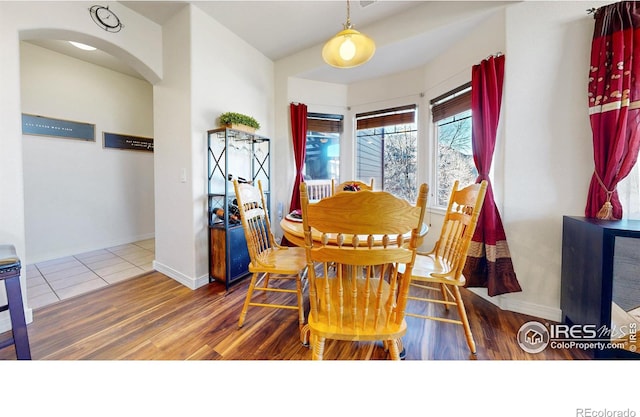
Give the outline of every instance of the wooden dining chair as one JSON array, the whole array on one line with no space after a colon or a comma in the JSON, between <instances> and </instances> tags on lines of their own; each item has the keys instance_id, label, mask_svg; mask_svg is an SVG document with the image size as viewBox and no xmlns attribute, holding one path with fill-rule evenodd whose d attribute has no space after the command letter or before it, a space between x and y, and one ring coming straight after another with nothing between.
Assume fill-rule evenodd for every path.
<instances>
[{"instance_id":1,"label":"wooden dining chair","mask_svg":"<svg viewBox=\"0 0 640 417\"><path fill-rule=\"evenodd\" d=\"M348 188L354 187L358 190L368 190L373 191L374 185L374 180L375 179L371 178L369 184L359 180L346 181L337 185L333 185L332 194L343 191Z\"/></svg>"},{"instance_id":2,"label":"wooden dining chair","mask_svg":"<svg viewBox=\"0 0 640 417\"><path fill-rule=\"evenodd\" d=\"M248 290L239 320L238 327L242 327L249 307L264 307L297 310L300 328L304 325L304 315L302 289L304 279L306 275L306 257L304 248L280 246L275 239L271 228L267 206L260 180L257 188L251 184L240 183L233 181L238 206L250 257L250 263L248 268L252 275ZM277 295L271 303L267 297L258 301L253 297L256 291L263 293L287 294L295 294L295 303L283 304L286 300ZM274 285L273 281L295 280L295 289Z\"/></svg>"},{"instance_id":3,"label":"wooden dining chair","mask_svg":"<svg viewBox=\"0 0 640 417\"><path fill-rule=\"evenodd\" d=\"M303 330L302 342L311 341L312 359L317 360L323 359L326 339L349 341L382 341L394 360L400 359L401 337L406 333L407 327L404 318L409 286L408 280L398 281L397 264L404 264L408 274L412 271L419 234L423 222L428 190L427 184L421 185L416 205L382 191L341 192L310 205L305 183L301 187L301 201L306 255L308 270L310 309L307 324ZM313 238L311 228L322 235L319 240Z\"/></svg>"},{"instance_id":4,"label":"wooden dining chair","mask_svg":"<svg viewBox=\"0 0 640 417\"><path fill-rule=\"evenodd\" d=\"M334 185L334 179L328 180L306 180L304 181L307 185L308 196L310 201L316 201L331 196L333 193Z\"/></svg>"},{"instance_id":5,"label":"wooden dining chair","mask_svg":"<svg viewBox=\"0 0 640 417\"><path fill-rule=\"evenodd\" d=\"M463 270L471 240L474 234L486 192L487 185L486 181L459 189L459 182L456 180L452 190L440 235L432 250L424 253L418 251L412 272L400 268L403 277L410 276L411 286L409 300L443 305L448 312L449 305L456 305L459 318L440 317L423 314L407 313L407 316L415 317L462 325L469 348L472 353L476 355L476 348L466 312L459 288L465 285ZM439 298L435 298L431 295L434 291L441 294Z\"/></svg>"}]
</instances>

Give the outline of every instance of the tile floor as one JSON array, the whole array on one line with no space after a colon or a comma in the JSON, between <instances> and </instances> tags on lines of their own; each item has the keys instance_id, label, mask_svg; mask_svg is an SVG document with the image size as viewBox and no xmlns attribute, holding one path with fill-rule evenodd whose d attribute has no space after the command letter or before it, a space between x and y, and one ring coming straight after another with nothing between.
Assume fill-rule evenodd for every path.
<instances>
[{"instance_id":1,"label":"tile floor","mask_svg":"<svg viewBox=\"0 0 640 417\"><path fill-rule=\"evenodd\" d=\"M130 278L151 270L155 254L155 239L149 239L131 243L29 265L25 266L27 289L27 304L30 308L35 309Z\"/></svg>"}]
</instances>

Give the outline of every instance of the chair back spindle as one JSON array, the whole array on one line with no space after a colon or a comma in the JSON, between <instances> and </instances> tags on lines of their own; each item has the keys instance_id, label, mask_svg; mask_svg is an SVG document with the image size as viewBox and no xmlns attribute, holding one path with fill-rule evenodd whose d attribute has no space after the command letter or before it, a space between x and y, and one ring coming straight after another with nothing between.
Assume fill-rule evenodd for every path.
<instances>
[{"instance_id":1,"label":"chair back spindle","mask_svg":"<svg viewBox=\"0 0 640 417\"><path fill-rule=\"evenodd\" d=\"M459 182L455 181L450 198L440 236L433 249L429 254L435 257L436 262L446 266L445 270L451 278L456 279L461 278L469 247L475 230L486 191L487 183L485 181L459 189Z\"/></svg>"},{"instance_id":2,"label":"chair back spindle","mask_svg":"<svg viewBox=\"0 0 640 417\"><path fill-rule=\"evenodd\" d=\"M244 228L249 252L252 263L255 263L268 265L268 256L267 252L273 248L277 248L278 245L272 232L266 203L260 181L257 188L253 185L242 183L238 183L236 189L236 197L241 214L241 222Z\"/></svg>"},{"instance_id":3,"label":"chair back spindle","mask_svg":"<svg viewBox=\"0 0 640 417\"><path fill-rule=\"evenodd\" d=\"M334 180L306 180L307 187L308 197L310 201L317 201L330 196L333 194Z\"/></svg>"}]
</instances>

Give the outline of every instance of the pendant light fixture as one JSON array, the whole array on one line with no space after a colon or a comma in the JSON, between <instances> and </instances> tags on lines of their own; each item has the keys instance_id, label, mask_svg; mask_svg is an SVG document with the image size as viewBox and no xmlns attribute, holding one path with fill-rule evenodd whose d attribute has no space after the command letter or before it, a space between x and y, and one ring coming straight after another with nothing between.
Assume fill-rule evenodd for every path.
<instances>
[{"instance_id":1,"label":"pendant light fixture","mask_svg":"<svg viewBox=\"0 0 640 417\"><path fill-rule=\"evenodd\" d=\"M349 0L347 0L347 19L343 30L338 33L325 44L322 51L322 55L325 62L330 65L337 68L349 68L356 67L365 63L371 59L375 52L375 44L373 40L353 28L350 19L350 5Z\"/></svg>"}]
</instances>

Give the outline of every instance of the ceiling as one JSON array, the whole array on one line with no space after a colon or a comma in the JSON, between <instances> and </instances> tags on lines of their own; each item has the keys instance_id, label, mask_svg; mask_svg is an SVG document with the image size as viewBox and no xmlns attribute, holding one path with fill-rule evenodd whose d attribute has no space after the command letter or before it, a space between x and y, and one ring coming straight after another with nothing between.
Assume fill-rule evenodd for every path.
<instances>
[{"instance_id":1,"label":"ceiling","mask_svg":"<svg viewBox=\"0 0 640 417\"><path fill-rule=\"evenodd\" d=\"M297 76L320 81L342 83L346 84L399 72L423 65L461 38L490 13L505 3L494 1L445 2L441 1L356 0L350 2L350 18L355 28L373 38L378 47L373 59L363 66L346 70L333 68L319 61L321 65ZM246 1L236 0L232 1L120 1L119 3L155 22L162 25L189 3L201 9L273 61L278 60L310 48L316 48L319 55L325 41L343 28L347 12L347 1ZM101 51L83 51L57 40L41 39L30 42L65 54L137 77L141 76L117 59Z\"/></svg>"},{"instance_id":2,"label":"ceiling","mask_svg":"<svg viewBox=\"0 0 640 417\"><path fill-rule=\"evenodd\" d=\"M342 29L342 25L346 20L346 1L311 0L293 1L237 1L160 1L121 1L122 4L155 22L162 25L187 3L192 3L274 61L321 43ZM415 6L426 3L425 1L374 1L370 0L364 1L352 0L350 4L350 12L352 23L359 29Z\"/></svg>"}]
</instances>

